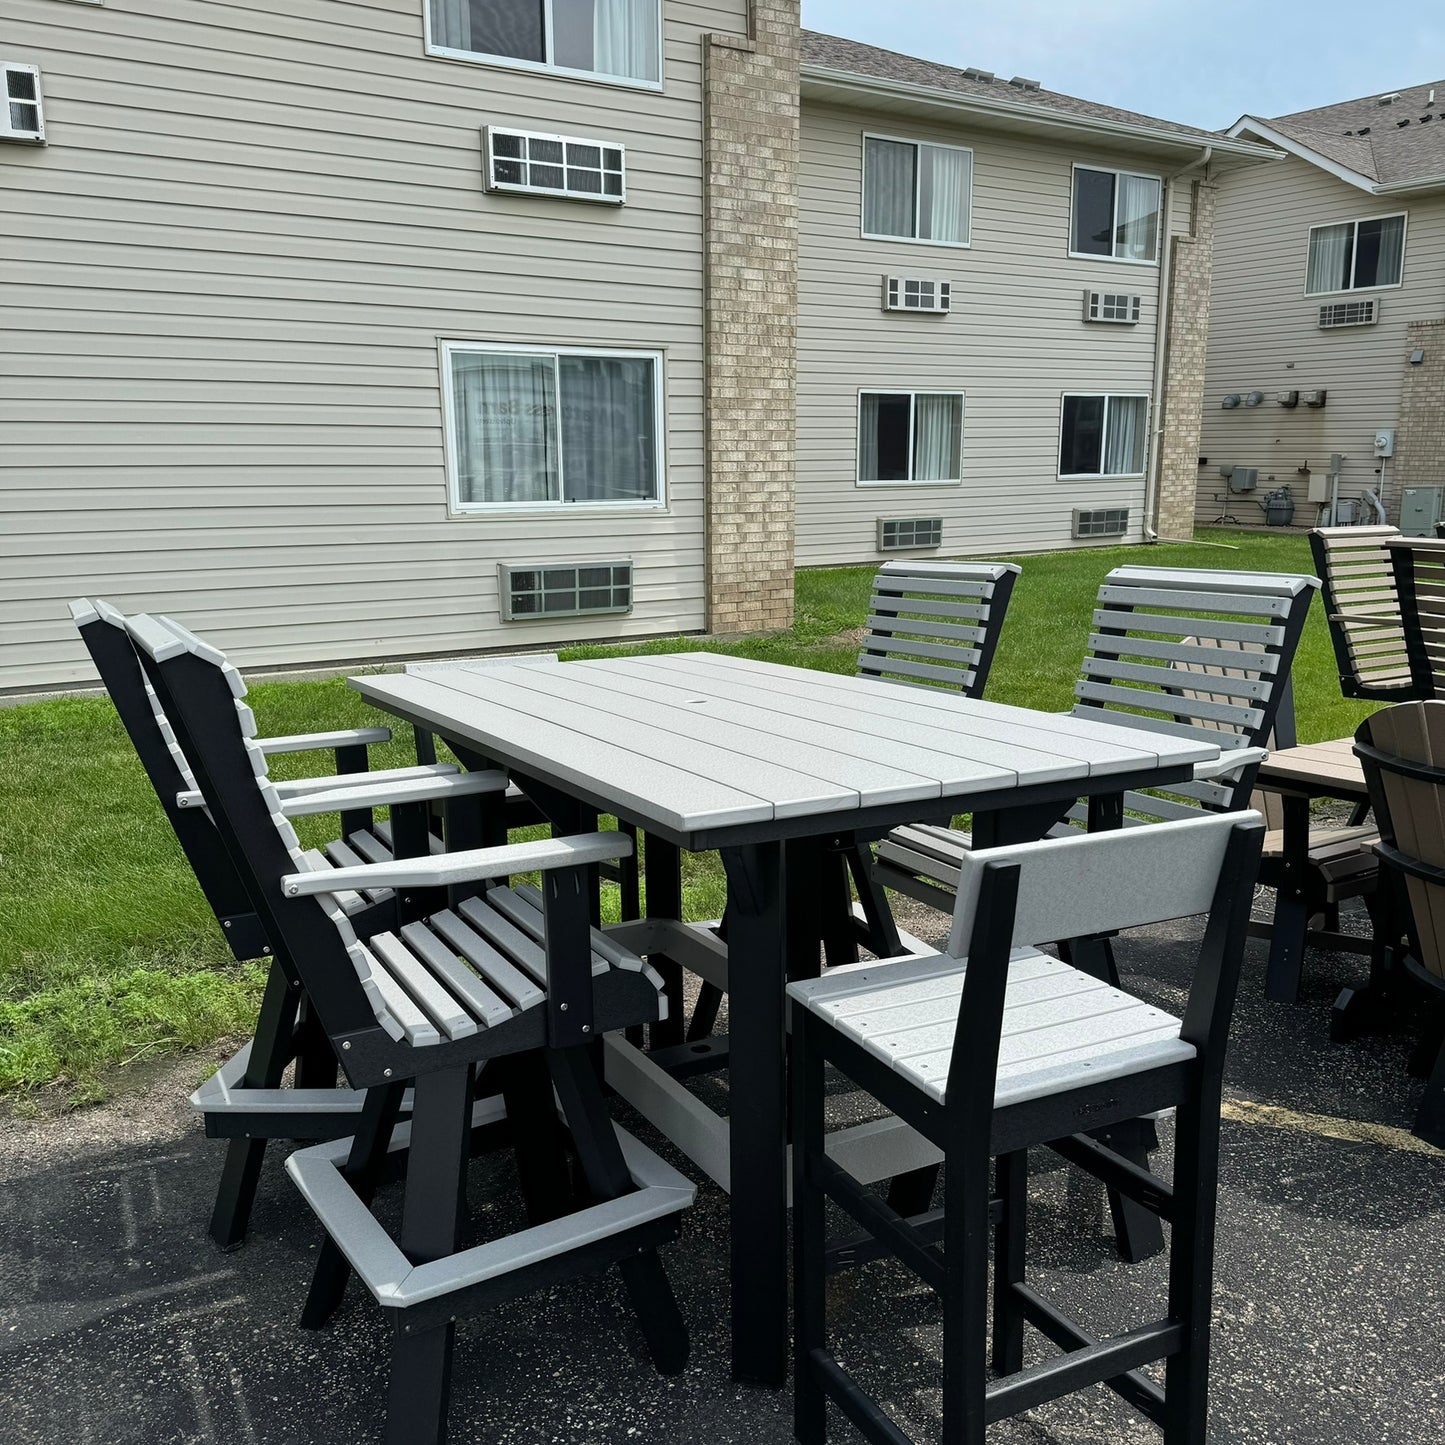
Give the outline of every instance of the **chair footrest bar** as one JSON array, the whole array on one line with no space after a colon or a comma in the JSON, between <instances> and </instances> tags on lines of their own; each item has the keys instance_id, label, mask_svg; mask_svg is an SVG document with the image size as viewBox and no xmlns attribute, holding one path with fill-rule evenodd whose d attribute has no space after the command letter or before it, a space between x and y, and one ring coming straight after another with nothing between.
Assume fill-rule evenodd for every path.
<instances>
[{"instance_id":1,"label":"chair footrest bar","mask_svg":"<svg viewBox=\"0 0 1445 1445\"><path fill-rule=\"evenodd\" d=\"M1026 1320L1062 1350L1075 1350L1088 1348L1098 1343L1098 1338L1085 1331L1072 1320L1065 1316L1024 1283L1014 1283L1013 1292L1022 1306ZM1137 1371L1130 1371L1102 1382L1133 1408L1157 1424L1162 1424L1165 1396L1163 1389L1148 1377Z\"/></svg>"},{"instance_id":2,"label":"chair footrest bar","mask_svg":"<svg viewBox=\"0 0 1445 1445\"><path fill-rule=\"evenodd\" d=\"M809 1355L808 1364L816 1381L856 1428L874 1445L914 1445L910 1439L882 1410L876 1401L846 1373L829 1352L816 1348Z\"/></svg>"},{"instance_id":3,"label":"chair footrest bar","mask_svg":"<svg viewBox=\"0 0 1445 1445\"><path fill-rule=\"evenodd\" d=\"M581 1251L618 1257L644 1246L630 1237L639 1228L664 1220L665 1233L675 1228L675 1215L693 1203L694 1185L621 1128L614 1125L636 1191L579 1210L569 1215L428 1263L412 1264L342 1175L352 1141L343 1139L293 1152L285 1167L318 1219L369 1291L383 1307L406 1311L440 1302L453 1314L493 1305L501 1295L519 1292L500 1283L504 1278ZM479 1100L473 1108L473 1129L506 1117L499 1097ZM388 1153L410 1147L410 1123L395 1128ZM617 1250L591 1249L607 1240L627 1242Z\"/></svg>"},{"instance_id":4,"label":"chair footrest bar","mask_svg":"<svg viewBox=\"0 0 1445 1445\"><path fill-rule=\"evenodd\" d=\"M872 1233L865 1229L854 1234L833 1237L825 1246L825 1271L831 1274L862 1265L886 1256L891 1257L891 1250ZM938 1244L943 1236L945 1213L942 1208L906 1218L905 1222L915 1231L920 1242L924 1244Z\"/></svg>"},{"instance_id":5,"label":"chair footrest bar","mask_svg":"<svg viewBox=\"0 0 1445 1445\"><path fill-rule=\"evenodd\" d=\"M648 1056L654 1064L673 1078L679 1080L727 1069L730 1063L728 1037L724 1035L704 1038L665 1048L651 1050Z\"/></svg>"},{"instance_id":6,"label":"chair footrest bar","mask_svg":"<svg viewBox=\"0 0 1445 1445\"><path fill-rule=\"evenodd\" d=\"M942 1256L908 1221L894 1211L880 1198L868 1190L839 1165L825 1155L807 1162L815 1183L896 1258L915 1272L937 1293L942 1294L945 1286L945 1268Z\"/></svg>"},{"instance_id":7,"label":"chair footrest bar","mask_svg":"<svg viewBox=\"0 0 1445 1445\"><path fill-rule=\"evenodd\" d=\"M1166 1221L1172 1220L1174 1212L1174 1196L1172 1186L1095 1139L1084 1134L1051 1141L1049 1148L1102 1182L1109 1188L1133 1200Z\"/></svg>"},{"instance_id":8,"label":"chair footrest bar","mask_svg":"<svg viewBox=\"0 0 1445 1445\"><path fill-rule=\"evenodd\" d=\"M1157 1321L1108 1340L1094 1339L1057 1312L1028 1287L1016 1284L1013 1291L1024 1307L1026 1319L1068 1353L1042 1362L990 1384L987 1393L987 1421L991 1424L1096 1384L1105 1383L1152 1420L1160 1420L1164 1393L1137 1372L1139 1367L1179 1352L1185 1340L1184 1325L1168 1320Z\"/></svg>"}]
</instances>

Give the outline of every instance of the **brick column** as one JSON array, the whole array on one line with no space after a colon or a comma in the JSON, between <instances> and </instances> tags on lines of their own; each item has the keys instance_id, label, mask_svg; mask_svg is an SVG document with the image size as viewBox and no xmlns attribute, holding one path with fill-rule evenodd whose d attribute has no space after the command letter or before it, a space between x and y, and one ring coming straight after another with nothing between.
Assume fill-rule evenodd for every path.
<instances>
[{"instance_id":1,"label":"brick column","mask_svg":"<svg viewBox=\"0 0 1445 1445\"><path fill-rule=\"evenodd\" d=\"M800 0L753 0L750 38L710 33L705 39L704 239L706 308L707 588L709 631L726 634L786 628L792 623L795 502Z\"/></svg>"},{"instance_id":2,"label":"brick column","mask_svg":"<svg viewBox=\"0 0 1445 1445\"><path fill-rule=\"evenodd\" d=\"M1389 496L1384 499L1390 515L1398 521L1401 496L1405 488L1445 485L1445 319L1411 322L1407 325L1404 373L1397 424L1395 455L1389 470ZM1415 366L1408 363L1409 354L1417 349L1424 351L1423 363Z\"/></svg>"},{"instance_id":3,"label":"brick column","mask_svg":"<svg viewBox=\"0 0 1445 1445\"><path fill-rule=\"evenodd\" d=\"M1194 527L1212 277L1213 248L1217 189L1211 182L1194 183L1190 232L1172 238L1168 320L1163 395L1160 399L1162 434L1160 440L1155 516L1149 521L1161 538L1190 538Z\"/></svg>"}]
</instances>

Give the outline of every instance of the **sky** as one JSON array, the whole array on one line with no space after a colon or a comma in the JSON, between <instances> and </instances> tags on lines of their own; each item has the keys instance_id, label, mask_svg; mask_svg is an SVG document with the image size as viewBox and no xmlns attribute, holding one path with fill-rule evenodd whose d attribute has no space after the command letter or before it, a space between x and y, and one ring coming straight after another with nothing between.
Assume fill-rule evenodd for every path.
<instances>
[{"instance_id":1,"label":"sky","mask_svg":"<svg viewBox=\"0 0 1445 1445\"><path fill-rule=\"evenodd\" d=\"M1438 0L1180 0L813 0L803 0L804 26L955 66L979 66L1006 79L1016 74L1040 80L1044 87L1209 130L1228 126L1245 113L1268 117L1445 78L1445 5Z\"/></svg>"}]
</instances>

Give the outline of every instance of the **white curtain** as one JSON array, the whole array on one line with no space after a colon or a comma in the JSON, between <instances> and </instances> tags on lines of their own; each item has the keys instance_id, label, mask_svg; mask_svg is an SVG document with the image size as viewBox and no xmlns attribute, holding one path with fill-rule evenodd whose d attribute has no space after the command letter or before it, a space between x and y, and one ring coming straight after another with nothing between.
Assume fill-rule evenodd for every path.
<instances>
[{"instance_id":1,"label":"white curtain","mask_svg":"<svg viewBox=\"0 0 1445 1445\"><path fill-rule=\"evenodd\" d=\"M915 177L917 149L914 145L870 138L866 142L864 229L868 235L911 237L915 236Z\"/></svg>"},{"instance_id":2,"label":"white curtain","mask_svg":"<svg viewBox=\"0 0 1445 1445\"><path fill-rule=\"evenodd\" d=\"M1145 464L1147 401L1144 397L1110 397L1107 404L1106 440L1101 474L1111 476L1119 476L1143 473Z\"/></svg>"},{"instance_id":3,"label":"white curtain","mask_svg":"<svg viewBox=\"0 0 1445 1445\"><path fill-rule=\"evenodd\" d=\"M863 482L879 480L878 422L879 418L879 397L875 394L865 394L860 398L858 479Z\"/></svg>"},{"instance_id":4,"label":"white curtain","mask_svg":"<svg viewBox=\"0 0 1445 1445\"><path fill-rule=\"evenodd\" d=\"M946 242L965 242L968 238L971 171L971 156L967 151L922 145L920 149L920 183L922 202L920 209L920 233L923 238Z\"/></svg>"},{"instance_id":5,"label":"white curtain","mask_svg":"<svg viewBox=\"0 0 1445 1445\"><path fill-rule=\"evenodd\" d=\"M553 360L546 356L456 352L451 357L460 500L464 503L535 503L558 499L558 479Z\"/></svg>"},{"instance_id":6,"label":"white curtain","mask_svg":"<svg viewBox=\"0 0 1445 1445\"><path fill-rule=\"evenodd\" d=\"M563 357L558 362L561 416L560 429L566 501L653 500L657 495L654 364L649 358Z\"/></svg>"},{"instance_id":7,"label":"white curtain","mask_svg":"<svg viewBox=\"0 0 1445 1445\"><path fill-rule=\"evenodd\" d=\"M658 0L594 0L593 67L598 73L655 82L660 79Z\"/></svg>"},{"instance_id":8,"label":"white curtain","mask_svg":"<svg viewBox=\"0 0 1445 1445\"><path fill-rule=\"evenodd\" d=\"M1307 280L1307 294L1326 293L1346 289L1349 283L1349 263L1353 226L1349 223L1314 228L1311 232Z\"/></svg>"},{"instance_id":9,"label":"white curtain","mask_svg":"<svg viewBox=\"0 0 1445 1445\"><path fill-rule=\"evenodd\" d=\"M431 0L431 38L434 45L454 49L471 50L471 17L470 0Z\"/></svg>"},{"instance_id":10,"label":"white curtain","mask_svg":"<svg viewBox=\"0 0 1445 1445\"><path fill-rule=\"evenodd\" d=\"M1378 268L1375 283L1380 286L1397 284L1401 281L1405 216L1393 216L1381 220L1379 224L1380 231Z\"/></svg>"},{"instance_id":11,"label":"white curtain","mask_svg":"<svg viewBox=\"0 0 1445 1445\"><path fill-rule=\"evenodd\" d=\"M920 394L915 397L914 467L913 480L921 482L958 480L961 474L962 399L958 396Z\"/></svg>"},{"instance_id":12,"label":"white curtain","mask_svg":"<svg viewBox=\"0 0 1445 1445\"><path fill-rule=\"evenodd\" d=\"M1117 181L1118 187L1116 214L1116 256L1136 260L1156 260L1159 223L1160 185L1157 179L1120 174Z\"/></svg>"}]
</instances>

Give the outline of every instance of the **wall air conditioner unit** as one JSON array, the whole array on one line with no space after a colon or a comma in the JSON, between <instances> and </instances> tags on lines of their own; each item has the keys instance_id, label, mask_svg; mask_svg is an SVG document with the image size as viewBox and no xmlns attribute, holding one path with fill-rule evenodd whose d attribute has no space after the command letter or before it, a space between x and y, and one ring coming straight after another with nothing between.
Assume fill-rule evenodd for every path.
<instances>
[{"instance_id":1,"label":"wall air conditioner unit","mask_svg":"<svg viewBox=\"0 0 1445 1445\"><path fill-rule=\"evenodd\" d=\"M45 133L40 69L34 65L18 62L0 61L0 72L3 76L4 108L0 112L0 140L36 144L45 144Z\"/></svg>"},{"instance_id":2,"label":"wall air conditioner unit","mask_svg":"<svg viewBox=\"0 0 1445 1445\"><path fill-rule=\"evenodd\" d=\"M936 314L947 314L951 308L951 282L937 278L883 276L883 309L887 311L908 311Z\"/></svg>"},{"instance_id":3,"label":"wall air conditioner unit","mask_svg":"<svg viewBox=\"0 0 1445 1445\"><path fill-rule=\"evenodd\" d=\"M632 564L630 560L609 562L544 565L499 564L500 611L503 621L537 621L560 617L626 613L632 610Z\"/></svg>"},{"instance_id":4,"label":"wall air conditioner unit","mask_svg":"<svg viewBox=\"0 0 1445 1445\"><path fill-rule=\"evenodd\" d=\"M1124 536L1128 530L1130 513L1128 508L1109 507L1089 509L1074 509L1072 515L1072 536L1076 539Z\"/></svg>"},{"instance_id":5,"label":"wall air conditioner unit","mask_svg":"<svg viewBox=\"0 0 1445 1445\"><path fill-rule=\"evenodd\" d=\"M914 550L936 548L942 545L943 521L941 517L891 518L879 517L877 521L877 546L879 551Z\"/></svg>"},{"instance_id":6,"label":"wall air conditioner unit","mask_svg":"<svg viewBox=\"0 0 1445 1445\"><path fill-rule=\"evenodd\" d=\"M1255 491L1258 484L1258 467L1233 466L1228 473L1228 487L1231 492L1240 493Z\"/></svg>"},{"instance_id":7,"label":"wall air conditioner unit","mask_svg":"<svg viewBox=\"0 0 1445 1445\"><path fill-rule=\"evenodd\" d=\"M485 184L487 191L552 196L621 206L626 200L624 147L610 142L484 126Z\"/></svg>"},{"instance_id":8,"label":"wall air conditioner unit","mask_svg":"<svg viewBox=\"0 0 1445 1445\"><path fill-rule=\"evenodd\" d=\"M1379 301L1377 297L1359 300L1326 304L1319 307L1319 324L1320 329L1373 325L1379 322Z\"/></svg>"},{"instance_id":9,"label":"wall air conditioner unit","mask_svg":"<svg viewBox=\"0 0 1445 1445\"><path fill-rule=\"evenodd\" d=\"M1141 321L1142 295L1131 293L1084 290L1083 318L1085 322L1106 323L1133 325Z\"/></svg>"}]
</instances>

